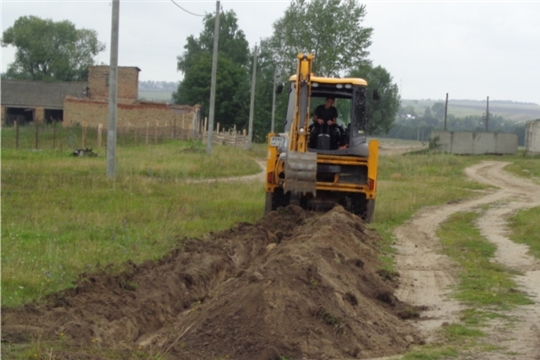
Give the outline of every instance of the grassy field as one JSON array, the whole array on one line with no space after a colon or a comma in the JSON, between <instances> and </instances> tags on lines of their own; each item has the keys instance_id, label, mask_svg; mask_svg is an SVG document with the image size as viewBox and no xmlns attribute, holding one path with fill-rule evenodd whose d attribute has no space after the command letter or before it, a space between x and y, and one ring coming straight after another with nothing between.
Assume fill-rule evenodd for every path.
<instances>
[{"instance_id":1,"label":"grassy field","mask_svg":"<svg viewBox=\"0 0 540 360\"><path fill-rule=\"evenodd\" d=\"M506 166L505 170L519 177L527 178L535 182L540 184L540 158L536 157L526 157L518 156L522 158L516 160L512 160L512 164Z\"/></svg>"},{"instance_id":2,"label":"grassy field","mask_svg":"<svg viewBox=\"0 0 540 360\"><path fill-rule=\"evenodd\" d=\"M263 216L264 194L261 183L190 183L194 179L205 179L256 173L259 169L254 159L265 158L265 145L258 144L250 151L215 145L212 157L205 156L205 146L198 142L168 141L162 144L146 146L132 144L118 147L117 176L114 181L105 178L105 157L77 158L69 156L69 150L47 149L39 151L14 149L2 143L2 306L14 306L40 299L46 294L70 287L79 275L114 263L110 271L116 271L128 259L139 262L160 257L186 237L198 237L210 231L225 229L237 222L254 222ZM392 253L393 231L422 207L478 196L476 190L486 188L465 178L463 168L486 159L512 162L510 171L534 179L538 174L537 162L518 156L488 157L464 157L428 153L422 154L380 156L378 194L375 221L371 226L382 234L385 267L393 270ZM536 208L519 213L514 219L516 229L524 229L523 233L514 232L516 241L531 243L536 239L535 225L539 220ZM470 320L462 325L453 325L446 330L449 339L477 338L482 334L473 325L491 314L485 313L463 314ZM407 359L434 359L457 355L456 347L442 346L408 354ZM458 232L474 219L475 214L466 213L450 220L456 232L442 233L451 241L478 235ZM478 247L479 254L487 257L479 263L489 269L490 245L483 244ZM499 274L495 268L489 276ZM448 340L454 345L461 341Z\"/></svg>"},{"instance_id":3,"label":"grassy field","mask_svg":"<svg viewBox=\"0 0 540 360\"><path fill-rule=\"evenodd\" d=\"M105 157L87 158L70 157L68 153L54 150L35 151L2 149L2 305L12 306L40 298L44 295L70 286L79 274L110 263L119 264L130 258L136 262L161 256L184 237L199 236L211 230L224 229L239 221L253 221L261 217L263 212L262 184L245 184L241 186L220 183L188 184L186 179L204 179L257 173L260 167L253 161L253 152L229 147L215 146L211 157L206 156L203 144L190 142L172 142L161 145L118 148L117 177L113 182L105 177L106 161Z\"/></svg>"},{"instance_id":4,"label":"grassy field","mask_svg":"<svg viewBox=\"0 0 540 360\"><path fill-rule=\"evenodd\" d=\"M460 301L470 306L469 315L475 314L479 315L484 309L495 310L505 310L516 305L532 304L531 300L521 292L514 290L519 287L512 279L512 272L503 266L492 261L497 247L483 237L475 225L475 221L480 215L474 211L454 214L442 225L437 232L443 246L443 252L460 265L459 275L459 284L454 295ZM465 323L476 324L480 322L479 318L474 316L464 317Z\"/></svg>"},{"instance_id":5,"label":"grassy field","mask_svg":"<svg viewBox=\"0 0 540 360\"><path fill-rule=\"evenodd\" d=\"M476 227L475 223L480 214L476 212L463 212L454 214L439 227L437 234L443 247L443 252L459 265L457 273L459 281L452 295L466 307L461 312L459 323L449 324L441 329L443 341L439 344L434 344L426 347L418 348L405 355L403 360L441 359L454 358L467 351L486 352L497 350L497 346L485 342L485 327L489 325L488 321L498 318L507 318L501 312L517 305L532 304L527 294L514 290L518 287L513 278L513 272L503 266L492 262L496 246L484 238Z\"/></svg>"},{"instance_id":6,"label":"grassy field","mask_svg":"<svg viewBox=\"0 0 540 360\"><path fill-rule=\"evenodd\" d=\"M110 263L118 264L128 259L141 261L161 256L183 237L199 236L207 232L224 229L239 221L254 221L262 216L264 197L262 185L257 183L239 185L218 183L190 184L187 179L204 179L256 173L260 169L252 159L265 157L265 145L257 145L252 151L216 146L211 157L206 156L202 143L171 141L160 145L118 147L117 179L109 182L105 176L105 157L83 158L70 157L68 151L52 150L33 151L4 148L2 152L2 305L13 306L42 297L46 294L69 286L79 274ZM382 258L388 268L392 270L392 231L422 207L473 196L483 186L465 179L462 170L485 157L462 157L440 154L409 155L382 156L380 160L377 208L373 226L385 237L382 247L388 255ZM535 164L521 157L502 157L515 162L515 170L525 174Z\"/></svg>"},{"instance_id":7,"label":"grassy field","mask_svg":"<svg viewBox=\"0 0 540 360\"><path fill-rule=\"evenodd\" d=\"M540 259L540 235L538 229L538 224L540 224L540 207L536 207L527 210L523 210L519 212L513 217L510 220L510 227L512 231L512 235L509 237L514 241L529 246L529 253L534 256Z\"/></svg>"},{"instance_id":8,"label":"grassy field","mask_svg":"<svg viewBox=\"0 0 540 360\"><path fill-rule=\"evenodd\" d=\"M501 116L506 119L517 121L525 121L540 118L540 105L537 104L525 103L500 102L492 100L489 105L491 114ZM476 116L482 116L486 111L486 100L457 100L449 99L448 108L448 113L457 117ZM445 99L437 100L426 99L420 100L413 100L405 99L400 102L403 107L412 106L416 114L423 115L426 107L431 108L435 102L445 103Z\"/></svg>"}]
</instances>

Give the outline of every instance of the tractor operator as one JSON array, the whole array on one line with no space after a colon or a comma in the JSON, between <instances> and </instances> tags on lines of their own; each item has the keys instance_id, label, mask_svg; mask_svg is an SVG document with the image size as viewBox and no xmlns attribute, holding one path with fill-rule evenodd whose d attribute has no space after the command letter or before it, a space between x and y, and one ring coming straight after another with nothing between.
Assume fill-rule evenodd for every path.
<instances>
[{"instance_id":1,"label":"tractor operator","mask_svg":"<svg viewBox=\"0 0 540 360\"><path fill-rule=\"evenodd\" d=\"M336 133L336 126L338 113L336 108L333 106L336 99L329 97L325 100L325 105L319 105L315 110L313 118L313 122L311 131L310 136L309 147L316 149L317 147L317 139L319 134L327 133L330 135L332 144L337 144Z\"/></svg>"}]
</instances>

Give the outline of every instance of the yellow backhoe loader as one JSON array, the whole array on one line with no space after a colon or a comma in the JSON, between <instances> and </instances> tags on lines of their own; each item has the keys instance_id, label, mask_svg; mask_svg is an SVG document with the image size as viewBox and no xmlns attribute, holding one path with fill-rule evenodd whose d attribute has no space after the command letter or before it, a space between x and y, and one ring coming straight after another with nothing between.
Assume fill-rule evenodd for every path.
<instances>
[{"instance_id":1,"label":"yellow backhoe loader","mask_svg":"<svg viewBox=\"0 0 540 360\"><path fill-rule=\"evenodd\" d=\"M290 204L296 204L308 210L323 211L339 204L351 212L359 216L367 222L371 222L374 214L377 183L378 141L371 140L367 143L366 133L367 123L366 104L368 100L367 82L360 78L333 78L317 77L312 74L313 55L298 54L297 73L289 79L289 102L284 133L269 133L268 138L268 148L265 189L266 193L265 213ZM312 115L315 106L329 98L334 99L338 114L336 126L314 138Z\"/></svg>"}]
</instances>

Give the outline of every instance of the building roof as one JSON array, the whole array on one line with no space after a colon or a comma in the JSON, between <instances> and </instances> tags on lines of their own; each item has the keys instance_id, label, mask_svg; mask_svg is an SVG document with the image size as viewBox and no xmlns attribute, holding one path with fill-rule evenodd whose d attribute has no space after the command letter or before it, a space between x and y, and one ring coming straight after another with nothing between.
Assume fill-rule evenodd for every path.
<instances>
[{"instance_id":1,"label":"building roof","mask_svg":"<svg viewBox=\"0 0 540 360\"><path fill-rule=\"evenodd\" d=\"M53 108L62 109L64 100L67 95L71 96L80 97L84 90L88 86L88 82L48 82L17 80L1 80L1 105L9 107L32 107L41 106L47 108Z\"/></svg>"}]
</instances>

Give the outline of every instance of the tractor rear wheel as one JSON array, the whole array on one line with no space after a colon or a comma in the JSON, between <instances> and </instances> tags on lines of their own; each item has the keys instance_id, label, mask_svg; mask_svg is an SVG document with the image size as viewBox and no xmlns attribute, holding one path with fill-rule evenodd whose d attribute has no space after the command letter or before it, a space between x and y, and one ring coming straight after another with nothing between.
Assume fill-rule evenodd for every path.
<instances>
[{"instance_id":1,"label":"tractor rear wheel","mask_svg":"<svg viewBox=\"0 0 540 360\"><path fill-rule=\"evenodd\" d=\"M364 220L364 222L368 223L372 222L375 208L375 199L367 199L365 194L361 193L355 193L350 195L350 211Z\"/></svg>"},{"instance_id":2,"label":"tractor rear wheel","mask_svg":"<svg viewBox=\"0 0 540 360\"><path fill-rule=\"evenodd\" d=\"M265 215L272 211L274 211L281 207L285 207L289 205L290 199L290 192L284 195L283 188L277 187L279 188L275 188L273 193L266 193Z\"/></svg>"}]
</instances>

